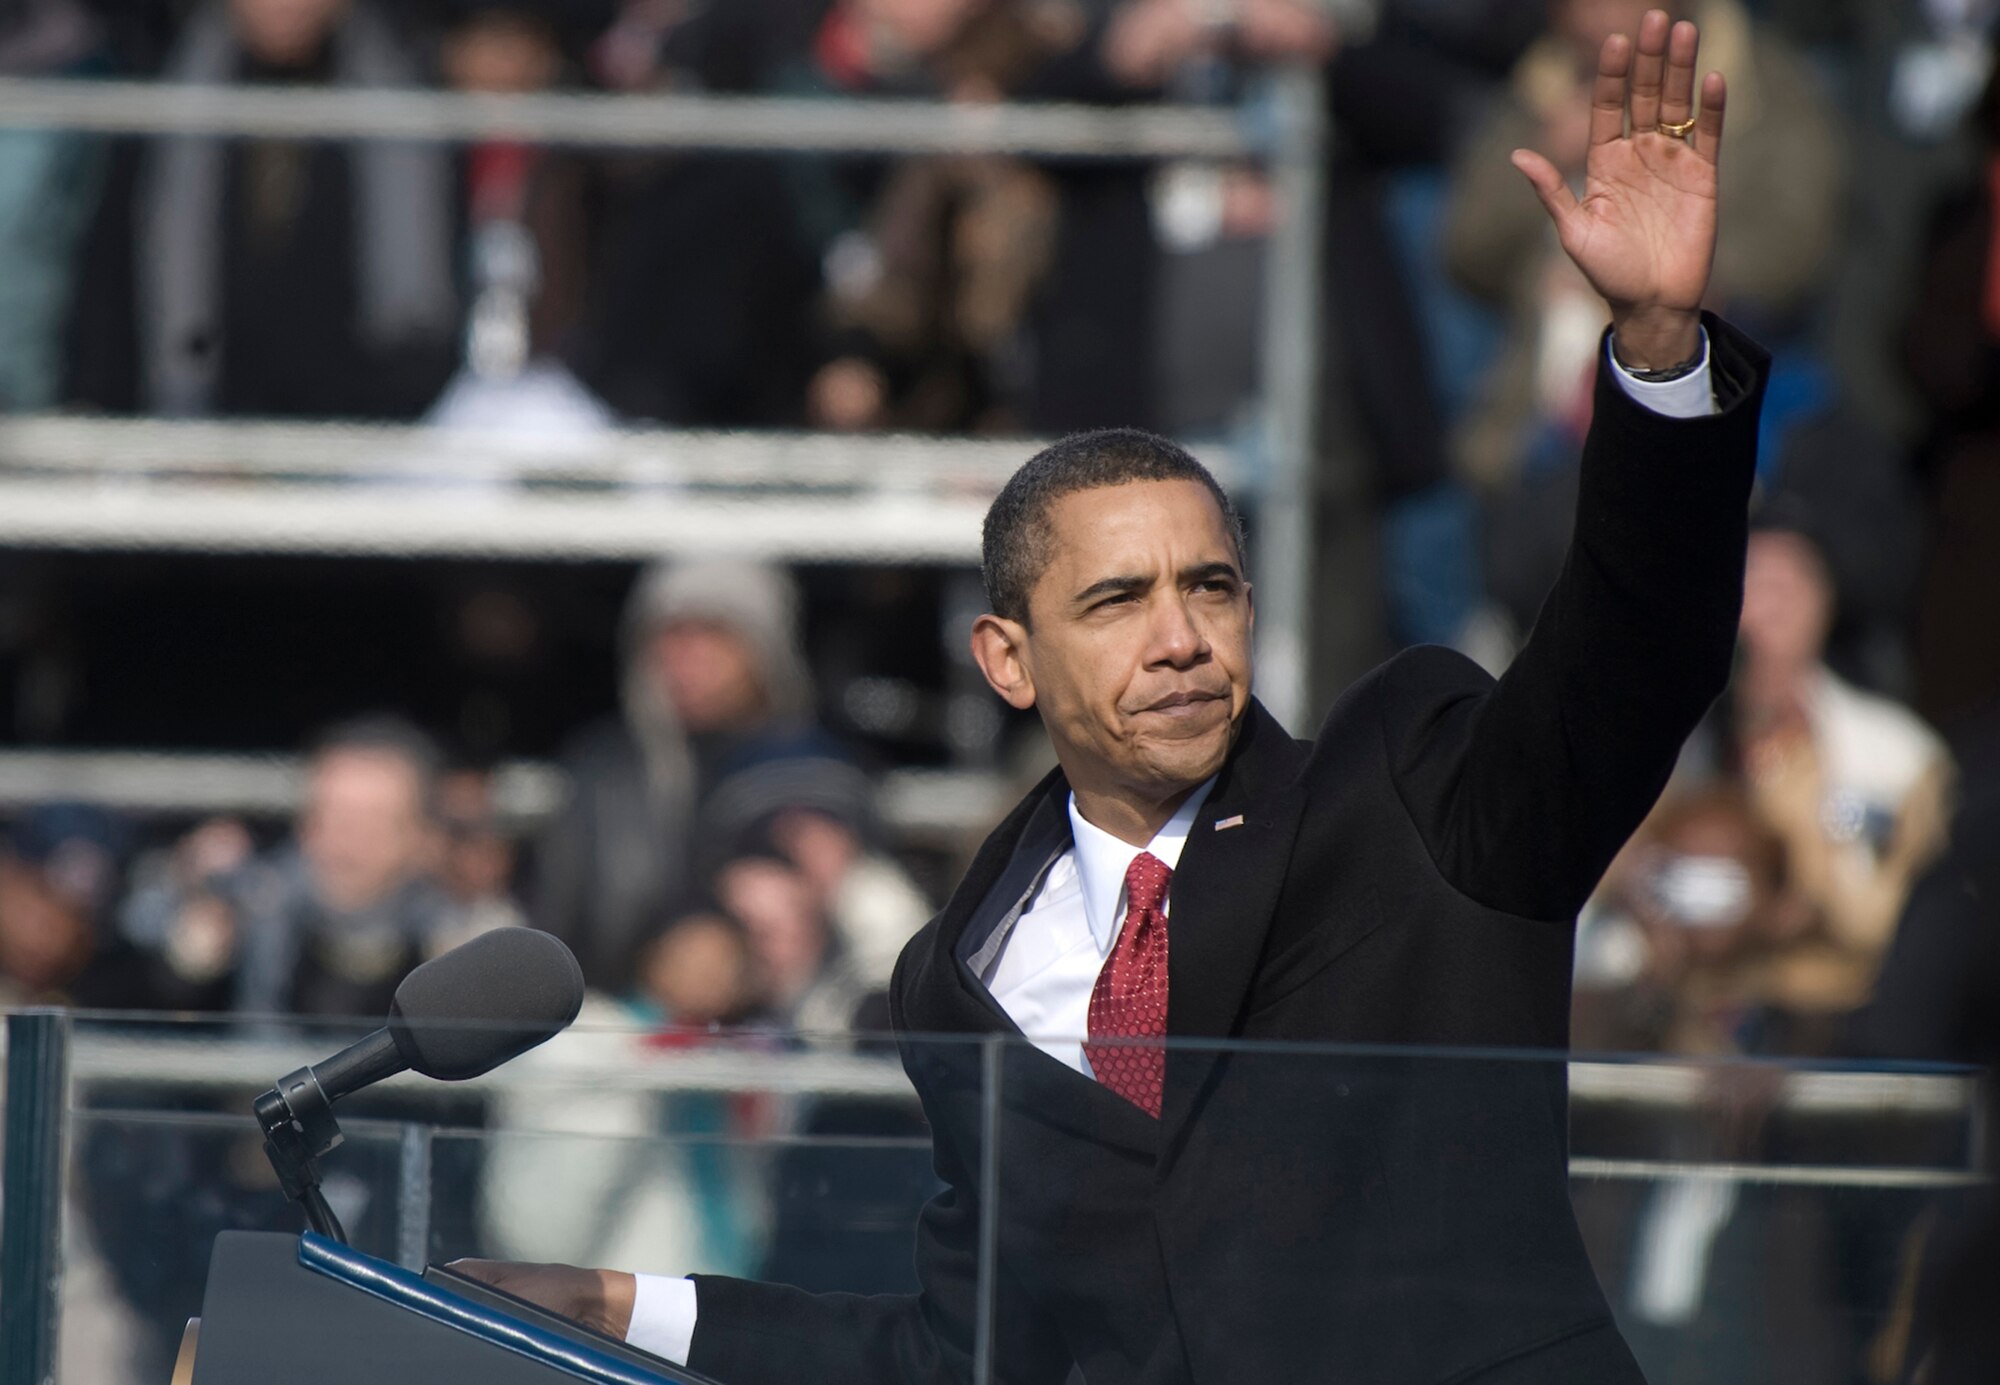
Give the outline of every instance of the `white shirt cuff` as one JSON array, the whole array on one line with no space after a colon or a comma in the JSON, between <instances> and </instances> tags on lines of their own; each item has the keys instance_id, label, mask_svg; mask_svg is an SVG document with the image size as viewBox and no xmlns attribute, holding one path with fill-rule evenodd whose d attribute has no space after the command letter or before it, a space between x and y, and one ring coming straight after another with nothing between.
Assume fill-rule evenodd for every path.
<instances>
[{"instance_id":1,"label":"white shirt cuff","mask_svg":"<svg viewBox=\"0 0 2000 1385\"><path fill-rule=\"evenodd\" d=\"M1606 350L1619 384L1630 398L1656 414L1678 419L1708 416L1716 412L1710 362L1710 346L1708 334L1702 327L1699 364L1689 374L1667 382L1651 382L1638 379L1618 361L1607 340Z\"/></svg>"},{"instance_id":2,"label":"white shirt cuff","mask_svg":"<svg viewBox=\"0 0 2000 1385\"><path fill-rule=\"evenodd\" d=\"M697 1314L696 1286L691 1279L638 1274L631 1320L625 1338L628 1344L682 1366L687 1365Z\"/></svg>"}]
</instances>

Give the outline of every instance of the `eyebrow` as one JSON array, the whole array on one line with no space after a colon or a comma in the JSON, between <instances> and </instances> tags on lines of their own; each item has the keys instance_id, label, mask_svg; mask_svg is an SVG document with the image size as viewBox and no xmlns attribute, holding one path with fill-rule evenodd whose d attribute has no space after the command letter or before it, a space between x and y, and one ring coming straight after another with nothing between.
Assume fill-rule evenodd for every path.
<instances>
[{"instance_id":1,"label":"eyebrow","mask_svg":"<svg viewBox=\"0 0 2000 1385\"><path fill-rule=\"evenodd\" d=\"M1134 575L1117 575L1102 579L1079 592L1072 599L1074 605L1086 605L1102 597L1129 593L1144 590L1152 584L1151 577ZM1184 569L1177 575L1179 583L1186 585L1225 576L1233 581L1241 581L1241 576L1234 564L1219 560L1200 564Z\"/></svg>"}]
</instances>

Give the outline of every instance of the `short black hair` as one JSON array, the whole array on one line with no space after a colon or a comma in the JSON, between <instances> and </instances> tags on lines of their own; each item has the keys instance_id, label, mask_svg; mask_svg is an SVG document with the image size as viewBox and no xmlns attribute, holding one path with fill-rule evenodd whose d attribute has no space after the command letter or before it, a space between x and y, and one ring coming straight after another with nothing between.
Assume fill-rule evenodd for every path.
<instances>
[{"instance_id":1,"label":"short black hair","mask_svg":"<svg viewBox=\"0 0 2000 1385\"><path fill-rule=\"evenodd\" d=\"M1074 492L1143 481L1186 480L1202 484L1216 500L1240 564L1246 551L1241 514L1211 472L1186 450L1168 439L1135 428L1110 428L1066 435L1030 459L1013 474L986 512L982 538L982 577L991 611L1004 618L1027 623L1029 594L1053 556L1049 510L1054 501Z\"/></svg>"}]
</instances>

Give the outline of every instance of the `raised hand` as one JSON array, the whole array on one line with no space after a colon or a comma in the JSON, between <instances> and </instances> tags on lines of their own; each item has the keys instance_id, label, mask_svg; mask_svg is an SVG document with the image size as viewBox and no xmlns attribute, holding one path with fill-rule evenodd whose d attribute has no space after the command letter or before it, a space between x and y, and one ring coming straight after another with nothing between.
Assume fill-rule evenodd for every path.
<instances>
[{"instance_id":1,"label":"raised hand","mask_svg":"<svg viewBox=\"0 0 2000 1385\"><path fill-rule=\"evenodd\" d=\"M1636 41L1617 34L1604 43L1593 87L1585 185L1580 201L1548 158L1529 150L1515 150L1511 161L1530 181L1556 226L1562 247L1611 308L1615 350L1625 365L1659 370L1683 362L1699 352L1699 309L1713 262L1716 233L1717 163L1723 134L1725 83L1714 71L1702 81L1699 114L1694 103L1698 31L1692 22L1671 23L1664 11L1654 10L1645 15Z\"/></svg>"}]
</instances>

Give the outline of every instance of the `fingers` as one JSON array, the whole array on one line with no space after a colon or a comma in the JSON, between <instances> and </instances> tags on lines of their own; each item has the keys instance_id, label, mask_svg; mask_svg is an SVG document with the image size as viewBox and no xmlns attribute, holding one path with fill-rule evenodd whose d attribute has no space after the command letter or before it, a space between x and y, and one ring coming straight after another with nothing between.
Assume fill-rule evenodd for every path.
<instances>
[{"instance_id":1,"label":"fingers","mask_svg":"<svg viewBox=\"0 0 2000 1385\"><path fill-rule=\"evenodd\" d=\"M1624 133L1627 80L1632 60L1632 43L1626 35L1618 34L1607 38L1601 51L1597 75L1593 84L1589 142L1594 146L1618 140Z\"/></svg>"},{"instance_id":2,"label":"fingers","mask_svg":"<svg viewBox=\"0 0 2000 1385\"><path fill-rule=\"evenodd\" d=\"M1510 161L1528 180L1556 225L1559 235L1573 216L1580 214L1579 204L1561 174L1547 158L1530 150L1514 150Z\"/></svg>"},{"instance_id":3,"label":"fingers","mask_svg":"<svg viewBox=\"0 0 2000 1385\"><path fill-rule=\"evenodd\" d=\"M496 1285L506 1278L509 1267L507 1263L473 1258L462 1258L447 1263L444 1268L468 1278Z\"/></svg>"},{"instance_id":4,"label":"fingers","mask_svg":"<svg viewBox=\"0 0 2000 1385\"><path fill-rule=\"evenodd\" d=\"M1726 84L1721 72L1710 72L1702 83L1700 112L1694 133L1694 147L1699 155L1713 165L1718 163L1723 134L1726 102Z\"/></svg>"},{"instance_id":5,"label":"fingers","mask_svg":"<svg viewBox=\"0 0 2000 1385\"><path fill-rule=\"evenodd\" d=\"M1682 21L1672 26L1667 43L1664 78L1658 113L1658 122L1669 125L1678 125L1694 114L1695 67L1699 43L1696 26L1690 21Z\"/></svg>"},{"instance_id":6,"label":"fingers","mask_svg":"<svg viewBox=\"0 0 2000 1385\"><path fill-rule=\"evenodd\" d=\"M1630 122L1633 135L1654 130L1660 119L1661 99L1670 24L1664 11L1650 9L1641 22L1632 68L1630 102Z\"/></svg>"}]
</instances>

